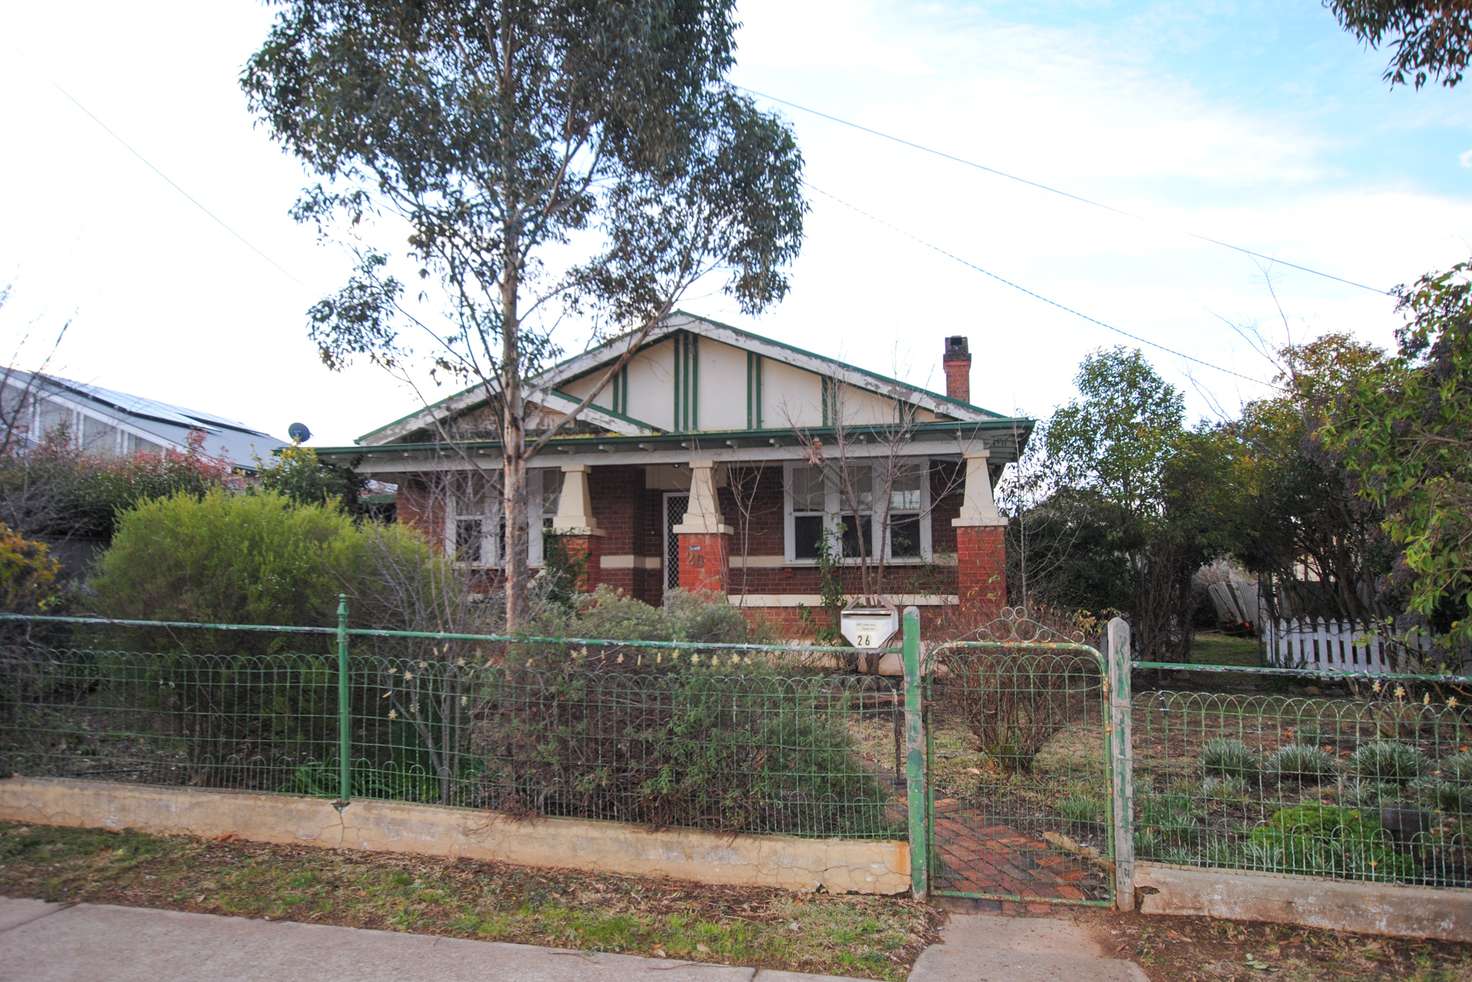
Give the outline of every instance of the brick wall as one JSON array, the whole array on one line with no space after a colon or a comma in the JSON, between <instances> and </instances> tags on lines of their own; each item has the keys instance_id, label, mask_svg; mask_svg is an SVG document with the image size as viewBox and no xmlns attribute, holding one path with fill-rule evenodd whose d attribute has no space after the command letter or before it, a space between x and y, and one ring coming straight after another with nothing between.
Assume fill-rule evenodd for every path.
<instances>
[{"instance_id":1,"label":"brick wall","mask_svg":"<svg viewBox=\"0 0 1472 982\"><path fill-rule=\"evenodd\" d=\"M764 565L784 555L783 467L774 465L738 471L718 492L723 518L735 529L729 540L731 594L817 595L821 590L821 575L816 565ZM589 474L592 513L602 532L594 550L602 556L636 556L634 568L597 568L593 582L612 586L653 605L663 597L662 568L644 568L644 563L664 556L663 491L645 489L642 466L595 466ZM957 555L957 530L950 523L960 512L962 478L956 466L937 463L930 468L932 554L962 562ZM942 562L922 565L890 565L885 572L885 593L911 595L955 595L958 591L958 565ZM399 484L398 519L423 530L433 543L442 544L443 509L424 481L409 476ZM973 573L989 582L1002 574L1000 536L995 543L968 545L966 559ZM797 607L762 608L786 630L798 625ZM861 570L850 565L839 570L844 589L851 594L861 591ZM743 565L745 557L753 557L757 565ZM485 576L492 583L498 575L493 570Z\"/></svg>"}]
</instances>

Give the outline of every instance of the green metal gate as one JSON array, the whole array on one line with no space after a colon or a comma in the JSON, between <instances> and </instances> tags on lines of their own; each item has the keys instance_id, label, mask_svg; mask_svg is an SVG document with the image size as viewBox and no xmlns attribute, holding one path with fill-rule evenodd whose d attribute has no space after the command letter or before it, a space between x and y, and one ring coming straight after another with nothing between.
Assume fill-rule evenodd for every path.
<instances>
[{"instance_id":1,"label":"green metal gate","mask_svg":"<svg viewBox=\"0 0 1472 982\"><path fill-rule=\"evenodd\" d=\"M928 653L923 668L925 756L925 863L930 894L978 899L1059 904L1110 905L1114 889L1114 803L1108 666L1098 648L1007 611L972 640L947 643Z\"/></svg>"}]
</instances>

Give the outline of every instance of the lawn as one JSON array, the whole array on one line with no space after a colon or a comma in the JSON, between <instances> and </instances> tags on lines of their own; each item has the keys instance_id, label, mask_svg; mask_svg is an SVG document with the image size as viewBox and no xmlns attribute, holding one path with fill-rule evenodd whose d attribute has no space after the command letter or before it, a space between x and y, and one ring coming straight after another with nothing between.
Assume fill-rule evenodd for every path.
<instances>
[{"instance_id":1,"label":"lawn","mask_svg":"<svg viewBox=\"0 0 1472 982\"><path fill-rule=\"evenodd\" d=\"M1206 665L1225 665L1255 667L1262 665L1262 657L1257 638L1229 635L1218 632L1199 632L1194 637L1191 649L1191 663Z\"/></svg>"},{"instance_id":2,"label":"lawn","mask_svg":"<svg viewBox=\"0 0 1472 982\"><path fill-rule=\"evenodd\" d=\"M402 856L0 823L0 894L57 901L107 903L390 930L902 981L921 950L936 939L940 912L907 899L792 894L784 891L698 885L691 883Z\"/></svg>"}]
</instances>

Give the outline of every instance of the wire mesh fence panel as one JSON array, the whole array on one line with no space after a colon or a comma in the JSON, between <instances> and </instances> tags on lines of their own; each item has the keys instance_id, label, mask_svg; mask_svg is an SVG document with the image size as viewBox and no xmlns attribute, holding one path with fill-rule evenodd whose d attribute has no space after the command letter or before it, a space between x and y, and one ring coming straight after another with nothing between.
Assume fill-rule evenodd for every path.
<instances>
[{"instance_id":1,"label":"wire mesh fence panel","mask_svg":"<svg viewBox=\"0 0 1472 982\"><path fill-rule=\"evenodd\" d=\"M399 796L506 812L625 821L661 826L819 836L903 838L904 812L893 807L892 763L867 752L867 733L876 704L883 703L886 732L898 705L891 682L873 676L792 664L780 649L751 650L704 646L641 647L638 643L537 641L440 646L426 658L352 659L354 703L375 708L354 723L354 795L368 797Z\"/></svg>"},{"instance_id":2,"label":"wire mesh fence panel","mask_svg":"<svg viewBox=\"0 0 1472 982\"><path fill-rule=\"evenodd\" d=\"M1168 689L1136 692L1132 706L1134 762L1134 841L1136 858L1178 865L1230 868L1354 880L1452 887L1472 887L1472 855L1467 847L1472 807L1472 719L1454 692L1431 680L1321 682L1335 694L1221 693Z\"/></svg>"},{"instance_id":3,"label":"wire mesh fence panel","mask_svg":"<svg viewBox=\"0 0 1472 982\"><path fill-rule=\"evenodd\" d=\"M926 721L932 833L931 891L941 894L1059 902L1106 902L1110 896L1111 790L1102 663L1097 652L1084 646L1013 643L946 646L934 654L930 670Z\"/></svg>"},{"instance_id":4,"label":"wire mesh fence panel","mask_svg":"<svg viewBox=\"0 0 1472 982\"><path fill-rule=\"evenodd\" d=\"M0 649L0 773L283 792L298 792L302 774L336 767L338 727L335 660L323 654L306 652L235 654L86 647L57 648L12 642Z\"/></svg>"},{"instance_id":5,"label":"wire mesh fence panel","mask_svg":"<svg viewBox=\"0 0 1472 982\"><path fill-rule=\"evenodd\" d=\"M712 830L867 838L904 838L906 827L902 793L896 786L900 701L894 680L855 673L831 652L764 646L509 639L354 630L342 690L331 635L267 640L259 635L203 632L151 649L113 647L119 635L97 630L68 648L20 642L0 646L0 765L4 772L339 797L345 788L339 768L341 721L346 719L349 750L348 796Z\"/></svg>"}]
</instances>

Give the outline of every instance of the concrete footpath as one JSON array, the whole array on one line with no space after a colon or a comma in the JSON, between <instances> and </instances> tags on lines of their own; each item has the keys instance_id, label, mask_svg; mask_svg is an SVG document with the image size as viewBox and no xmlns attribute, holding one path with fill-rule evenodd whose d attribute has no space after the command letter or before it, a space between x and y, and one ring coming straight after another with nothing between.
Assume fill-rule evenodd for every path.
<instances>
[{"instance_id":1,"label":"concrete footpath","mask_svg":"<svg viewBox=\"0 0 1472 982\"><path fill-rule=\"evenodd\" d=\"M0 898L0 980L11 982L280 982L291 979L318 982L521 982L651 980L673 982L818 982L832 977L410 934L92 904L68 906L23 899Z\"/></svg>"},{"instance_id":2,"label":"concrete footpath","mask_svg":"<svg viewBox=\"0 0 1472 982\"><path fill-rule=\"evenodd\" d=\"M1148 982L1145 973L1132 962L1107 957L1090 935L1076 923L1064 917L1031 917L952 913L943 930L943 942L923 951L909 977L909 982L1054 982L1061 979L1077 982Z\"/></svg>"}]
</instances>

